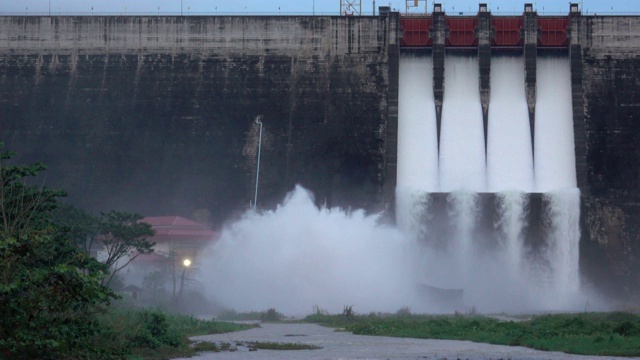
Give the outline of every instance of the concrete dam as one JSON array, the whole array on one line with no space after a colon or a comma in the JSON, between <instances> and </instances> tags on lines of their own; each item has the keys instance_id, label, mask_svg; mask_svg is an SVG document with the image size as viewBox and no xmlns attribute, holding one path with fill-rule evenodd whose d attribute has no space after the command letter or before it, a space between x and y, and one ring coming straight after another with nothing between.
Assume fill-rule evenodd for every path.
<instances>
[{"instance_id":1,"label":"concrete dam","mask_svg":"<svg viewBox=\"0 0 640 360\"><path fill-rule=\"evenodd\" d=\"M640 34L640 16L584 16L574 4L566 16L544 17L525 6L522 16L495 16L481 6L477 16L451 16L437 8L425 16L404 16L381 7L379 16L52 16L0 16L0 139L20 163L42 161L48 165L44 183L69 191L69 202L90 210L120 209L151 215L191 215L205 210L216 226L249 208L255 196L258 143L261 148L258 207L273 208L297 183L314 192L316 203L397 215L400 226L421 228L421 238L434 242L455 230L461 265L468 261L469 233L501 232L524 240L510 251L520 254L553 231L578 232L574 242L550 253L577 253L569 261L535 252L529 255L544 268L570 267L562 277L570 280L579 269L587 286L622 297L638 296L640 237L640 144L638 119L640 115ZM570 228L548 231L557 211L573 216ZM568 208L556 208L557 199L546 194L558 189L575 189L562 203ZM461 188L477 195L450 196ZM424 193L417 198L407 195L406 189ZM476 209L477 215L468 215L463 209Z\"/></svg>"}]
</instances>

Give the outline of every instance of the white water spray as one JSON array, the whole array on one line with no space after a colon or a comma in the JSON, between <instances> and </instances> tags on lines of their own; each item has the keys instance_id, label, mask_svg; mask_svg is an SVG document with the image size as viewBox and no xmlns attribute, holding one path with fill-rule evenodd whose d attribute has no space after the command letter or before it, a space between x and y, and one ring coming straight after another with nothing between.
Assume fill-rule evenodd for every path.
<instances>
[{"instance_id":1,"label":"white water spray","mask_svg":"<svg viewBox=\"0 0 640 360\"><path fill-rule=\"evenodd\" d=\"M526 220L527 210L526 212L528 196L524 193L518 192L503 192L496 195L498 220L496 224L496 229L500 235L500 245L506 258L508 272L516 279L520 279L523 272L522 265L522 261L524 257L524 238L523 229L528 225Z\"/></svg>"},{"instance_id":2,"label":"white water spray","mask_svg":"<svg viewBox=\"0 0 640 360\"><path fill-rule=\"evenodd\" d=\"M556 296L553 300L555 306L564 309L571 309L582 304L577 300L580 288L579 268L580 214L580 193L578 189L574 188L547 193L546 196L550 204L549 211L547 215L552 229L547 239L548 244L547 255L554 275L552 280L551 289Z\"/></svg>"},{"instance_id":3,"label":"white water spray","mask_svg":"<svg viewBox=\"0 0 640 360\"><path fill-rule=\"evenodd\" d=\"M460 272L460 280L457 285L463 288L467 288L470 282L470 273L472 269L474 261L474 232L476 225L478 210L478 193L457 191L449 194L447 200L451 205L449 217L453 223L455 231L450 240L451 244L450 253L454 255L454 259Z\"/></svg>"},{"instance_id":4,"label":"white water spray","mask_svg":"<svg viewBox=\"0 0 640 360\"><path fill-rule=\"evenodd\" d=\"M394 312L404 306L410 306L412 310L427 310L423 301L419 301L416 291L416 279L412 270L415 251L409 241L393 228L377 225L377 216L366 216L362 210L349 212L339 209L320 209L314 205L312 194L298 186L276 210L258 214L252 211L245 214L242 219L223 230L220 241L202 258L207 259L202 266L203 281L210 292L209 296L229 307L241 311L256 311L274 308L286 314L303 315L311 313L315 305L334 313L340 313L345 305L353 305L356 312L384 311Z\"/></svg>"}]
</instances>

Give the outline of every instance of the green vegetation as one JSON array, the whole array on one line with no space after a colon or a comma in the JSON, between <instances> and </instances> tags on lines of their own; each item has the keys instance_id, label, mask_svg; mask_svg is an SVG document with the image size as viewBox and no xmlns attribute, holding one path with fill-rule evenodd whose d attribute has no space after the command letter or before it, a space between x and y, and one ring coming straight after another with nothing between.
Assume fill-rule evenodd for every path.
<instances>
[{"instance_id":1,"label":"green vegetation","mask_svg":"<svg viewBox=\"0 0 640 360\"><path fill-rule=\"evenodd\" d=\"M88 340L101 332L94 316L105 310L116 296L111 290L100 284L107 270L104 265L80 252L77 247L53 220L52 212L58 205L57 198L64 195L63 191L25 184L28 178L37 176L46 167L40 163L29 165L6 165L15 154L3 151L0 155L0 221L2 225L0 236L0 357L16 359L58 359L84 357L99 358L103 356Z\"/></svg>"},{"instance_id":2,"label":"green vegetation","mask_svg":"<svg viewBox=\"0 0 640 360\"><path fill-rule=\"evenodd\" d=\"M619 356L640 356L640 316L628 313L597 313L563 314L536 316L529 320L519 321L501 321L493 318L473 315L432 316L420 315L410 315L404 310L397 315L370 314L348 317L343 314L333 315L317 312L307 317L306 321L314 322L336 327L343 327L354 334L418 338L464 340L504 345L518 345L546 351L560 351L573 354Z\"/></svg>"},{"instance_id":3,"label":"green vegetation","mask_svg":"<svg viewBox=\"0 0 640 360\"><path fill-rule=\"evenodd\" d=\"M111 211L95 216L69 205L63 205L54 211L54 219L68 238L89 256L93 245L99 242L103 245L106 252L106 258L103 262L108 270L102 282L107 285L112 281L117 272L123 269L139 255L151 253L155 244L147 238L156 234L151 225L140 221L144 217L139 214L116 211ZM128 261L119 261L126 257Z\"/></svg>"},{"instance_id":4,"label":"green vegetation","mask_svg":"<svg viewBox=\"0 0 640 360\"><path fill-rule=\"evenodd\" d=\"M306 322L310 322L324 325L339 328L343 328L350 324L360 322L373 317L384 316L380 314L373 313L367 316L359 315L356 313L351 305L345 305L341 314L336 314L332 315L325 309L315 306L313 314L307 316L304 320Z\"/></svg>"},{"instance_id":5,"label":"green vegetation","mask_svg":"<svg viewBox=\"0 0 640 360\"><path fill-rule=\"evenodd\" d=\"M135 358L142 359L165 359L171 357L191 356L200 351L218 351L216 344L204 343L195 343L192 347L188 337L192 336L223 333L248 329L254 326L198 319L191 316L168 314L153 310L142 310L138 309L114 307L109 313L102 316L100 320L104 328L109 330L104 332L98 342L101 346L105 346L109 349L119 348L122 353L131 355Z\"/></svg>"},{"instance_id":6,"label":"green vegetation","mask_svg":"<svg viewBox=\"0 0 640 360\"><path fill-rule=\"evenodd\" d=\"M259 312L255 311L251 312L238 312L232 309L221 312L218 316L219 320L232 321L252 321L271 322L275 322L283 320L285 316L273 308L267 309L269 310Z\"/></svg>"},{"instance_id":7,"label":"green vegetation","mask_svg":"<svg viewBox=\"0 0 640 360\"><path fill-rule=\"evenodd\" d=\"M160 312L116 306L118 295L106 286L120 268L116 261L135 249L139 253L149 252L153 244L146 239L153 234L148 224L140 223L141 215L113 211L94 217L82 211L60 205L59 198L65 195L63 191L29 184L29 180L39 175L46 167L41 163L30 165L8 165L14 154L10 152L0 152L0 284L0 359L120 359L132 356L148 359L164 358L195 353L189 346L188 336L242 330L249 326L198 320L190 317L164 314ZM109 249L107 263L101 263L89 255L93 241L99 241Z\"/></svg>"},{"instance_id":8,"label":"green vegetation","mask_svg":"<svg viewBox=\"0 0 640 360\"><path fill-rule=\"evenodd\" d=\"M309 344L295 343L286 343L264 342L252 342L248 344L249 348L255 349L268 350L310 350L321 349L322 347L314 345Z\"/></svg>"},{"instance_id":9,"label":"green vegetation","mask_svg":"<svg viewBox=\"0 0 640 360\"><path fill-rule=\"evenodd\" d=\"M310 344L294 343L261 342L235 342L234 344L227 342L214 343L200 342L195 344L191 347L192 351L198 352L202 351L219 352L237 352L239 347L245 347L248 351L269 350L311 350L322 349L322 347Z\"/></svg>"}]
</instances>

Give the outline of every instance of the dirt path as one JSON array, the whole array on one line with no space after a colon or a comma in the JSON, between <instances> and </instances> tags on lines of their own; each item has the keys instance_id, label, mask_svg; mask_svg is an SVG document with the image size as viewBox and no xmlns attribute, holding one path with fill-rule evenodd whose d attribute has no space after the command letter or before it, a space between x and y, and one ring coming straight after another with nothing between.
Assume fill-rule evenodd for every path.
<instances>
[{"instance_id":1,"label":"dirt path","mask_svg":"<svg viewBox=\"0 0 640 360\"><path fill-rule=\"evenodd\" d=\"M343 332L337 332L333 329L311 324L261 324L262 327L245 331L216 335L196 336L194 340L213 342L218 344L227 343L238 349L233 352L205 353L192 359L207 360L230 359L446 359L450 360L463 359L506 359L552 359L556 360L577 359L630 359L626 358L583 356L578 356L555 352L543 352L521 347L500 346L462 341L409 339L401 338L364 336ZM319 346L323 349L313 350L279 351L267 350L249 351L246 342L300 343Z\"/></svg>"}]
</instances>

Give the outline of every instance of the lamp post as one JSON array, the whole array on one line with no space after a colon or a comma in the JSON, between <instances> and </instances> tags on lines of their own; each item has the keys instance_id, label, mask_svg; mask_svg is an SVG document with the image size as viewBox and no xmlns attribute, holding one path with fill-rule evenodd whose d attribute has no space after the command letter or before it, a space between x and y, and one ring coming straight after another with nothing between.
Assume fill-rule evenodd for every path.
<instances>
[{"instance_id":1,"label":"lamp post","mask_svg":"<svg viewBox=\"0 0 640 360\"><path fill-rule=\"evenodd\" d=\"M257 205L258 188L259 182L260 162L261 152L261 148L262 126L262 122L260 121L261 117L259 114L256 118L255 122L260 126L259 135L258 153L257 160L256 180L255 189L254 202L253 206L255 212Z\"/></svg>"},{"instance_id":2,"label":"lamp post","mask_svg":"<svg viewBox=\"0 0 640 360\"><path fill-rule=\"evenodd\" d=\"M181 275L180 285L179 290L179 295L178 295L181 300L182 297L184 280L185 278L186 269L187 270L191 264L191 260L187 258L183 262L183 267L184 265L183 271Z\"/></svg>"}]
</instances>

